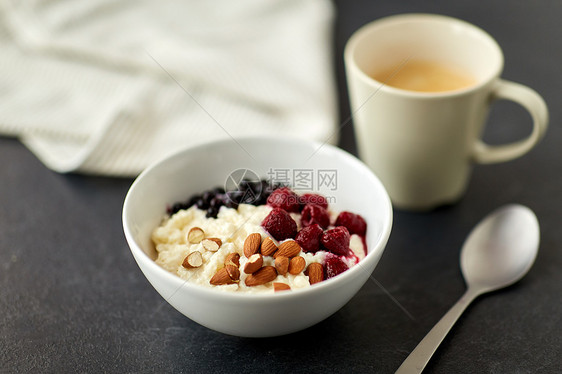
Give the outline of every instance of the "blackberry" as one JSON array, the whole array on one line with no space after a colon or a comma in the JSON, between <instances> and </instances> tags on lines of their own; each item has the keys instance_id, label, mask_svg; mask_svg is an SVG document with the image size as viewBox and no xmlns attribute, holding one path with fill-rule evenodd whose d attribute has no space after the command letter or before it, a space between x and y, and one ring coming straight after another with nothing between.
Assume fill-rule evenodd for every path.
<instances>
[{"instance_id":1,"label":"blackberry","mask_svg":"<svg viewBox=\"0 0 562 374\"><path fill-rule=\"evenodd\" d=\"M186 209L188 208L186 204L179 202L174 204L173 204L171 208L168 209L168 213L171 215L175 214L176 213L181 210Z\"/></svg>"},{"instance_id":2,"label":"blackberry","mask_svg":"<svg viewBox=\"0 0 562 374\"><path fill-rule=\"evenodd\" d=\"M200 198L196 201L196 205L198 209L205 210L208 208L208 204L206 204L204 200L201 198Z\"/></svg>"},{"instance_id":3,"label":"blackberry","mask_svg":"<svg viewBox=\"0 0 562 374\"><path fill-rule=\"evenodd\" d=\"M226 191L221 187L216 187L191 196L186 202L177 202L167 209L169 214L174 214L181 210L188 209L194 205L199 209L205 211L208 218L216 218L221 206L237 209L240 203L251 204L256 206L266 204L268 198L274 191L283 186L280 184L274 184L264 179L258 181L254 181L247 179L243 179L238 185L236 189Z\"/></svg>"},{"instance_id":4,"label":"blackberry","mask_svg":"<svg viewBox=\"0 0 562 374\"><path fill-rule=\"evenodd\" d=\"M201 197L206 206L208 206L210 205L210 201L215 197L215 193L212 191L205 191L202 195L202 197Z\"/></svg>"},{"instance_id":5,"label":"blackberry","mask_svg":"<svg viewBox=\"0 0 562 374\"><path fill-rule=\"evenodd\" d=\"M218 210L223 204L223 199L222 201L220 195L217 195L211 199L209 204L209 208L217 209Z\"/></svg>"},{"instance_id":6,"label":"blackberry","mask_svg":"<svg viewBox=\"0 0 562 374\"><path fill-rule=\"evenodd\" d=\"M231 201L239 204L244 196L244 191L234 190L233 191L229 191L226 193L227 199Z\"/></svg>"},{"instance_id":7,"label":"blackberry","mask_svg":"<svg viewBox=\"0 0 562 374\"><path fill-rule=\"evenodd\" d=\"M211 207L207 209L206 216L208 218L217 218L218 212L218 210L220 209Z\"/></svg>"},{"instance_id":8,"label":"blackberry","mask_svg":"<svg viewBox=\"0 0 562 374\"><path fill-rule=\"evenodd\" d=\"M193 195L187 202L187 208L188 208L196 204L197 200L201 199L200 198L200 195Z\"/></svg>"},{"instance_id":9,"label":"blackberry","mask_svg":"<svg viewBox=\"0 0 562 374\"><path fill-rule=\"evenodd\" d=\"M253 183L252 181L247 179L243 179L239 184L238 186L238 190L243 191L245 191L252 188Z\"/></svg>"}]
</instances>

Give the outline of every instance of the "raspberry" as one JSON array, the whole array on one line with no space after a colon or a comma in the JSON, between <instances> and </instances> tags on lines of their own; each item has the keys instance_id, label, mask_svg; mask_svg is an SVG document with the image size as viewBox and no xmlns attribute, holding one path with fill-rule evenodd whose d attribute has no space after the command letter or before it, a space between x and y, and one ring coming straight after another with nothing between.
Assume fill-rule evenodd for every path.
<instances>
[{"instance_id":1,"label":"raspberry","mask_svg":"<svg viewBox=\"0 0 562 374\"><path fill-rule=\"evenodd\" d=\"M321 243L324 248L329 251L335 254L340 255L348 255L349 251L350 239L350 234L348 230L343 226L338 226L332 229L331 229L324 232L321 238Z\"/></svg>"},{"instance_id":2,"label":"raspberry","mask_svg":"<svg viewBox=\"0 0 562 374\"><path fill-rule=\"evenodd\" d=\"M328 213L325 209L318 205L312 204L307 204L302 211L301 220L302 227L306 227L315 224L319 224L324 230L328 227L330 223L330 218Z\"/></svg>"},{"instance_id":3,"label":"raspberry","mask_svg":"<svg viewBox=\"0 0 562 374\"><path fill-rule=\"evenodd\" d=\"M303 194L300 198L300 202L303 207L308 204L315 204L322 207L322 208L327 209L328 207L328 203L325 197L322 196L317 194Z\"/></svg>"},{"instance_id":4,"label":"raspberry","mask_svg":"<svg viewBox=\"0 0 562 374\"><path fill-rule=\"evenodd\" d=\"M267 199L267 204L275 208L280 208L285 210L288 212L293 212L297 213L300 211L299 196L294 193L290 188L286 187L275 189Z\"/></svg>"},{"instance_id":5,"label":"raspberry","mask_svg":"<svg viewBox=\"0 0 562 374\"><path fill-rule=\"evenodd\" d=\"M340 257L330 254L326 258L324 264L324 274L325 280L336 276L342 273L348 269L348 266L342 261Z\"/></svg>"},{"instance_id":6,"label":"raspberry","mask_svg":"<svg viewBox=\"0 0 562 374\"><path fill-rule=\"evenodd\" d=\"M274 208L264 219L261 224L264 229L274 238L279 241L284 240L290 238L294 238L297 233L297 224L285 210L278 208Z\"/></svg>"},{"instance_id":7,"label":"raspberry","mask_svg":"<svg viewBox=\"0 0 562 374\"><path fill-rule=\"evenodd\" d=\"M323 229L317 224L313 224L300 230L296 235L295 240L301 247L304 252L310 252L314 253L320 249L320 238L323 233Z\"/></svg>"},{"instance_id":8,"label":"raspberry","mask_svg":"<svg viewBox=\"0 0 562 374\"><path fill-rule=\"evenodd\" d=\"M352 213L344 211L339 214L336 220L335 226L343 226L347 228L351 234L356 234L362 236L366 234L367 225L366 221L359 215Z\"/></svg>"}]
</instances>

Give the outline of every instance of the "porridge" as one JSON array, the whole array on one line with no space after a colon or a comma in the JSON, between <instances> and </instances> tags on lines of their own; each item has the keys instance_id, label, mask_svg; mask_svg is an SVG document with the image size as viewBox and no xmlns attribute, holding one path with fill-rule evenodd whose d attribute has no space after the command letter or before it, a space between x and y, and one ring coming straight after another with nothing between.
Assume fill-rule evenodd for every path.
<instances>
[{"instance_id":1,"label":"porridge","mask_svg":"<svg viewBox=\"0 0 562 374\"><path fill-rule=\"evenodd\" d=\"M168 271L189 282L229 292L268 293L305 288L338 275L355 265L366 255L365 239L367 224L361 216L348 212L332 212L325 197L315 194L298 195L288 187L266 185L265 181L247 183L246 190L228 191L214 189L193 197L184 203L177 203L170 207L160 226L153 231L152 237L158 256L156 263ZM261 193L247 193L253 188Z\"/></svg>"}]
</instances>

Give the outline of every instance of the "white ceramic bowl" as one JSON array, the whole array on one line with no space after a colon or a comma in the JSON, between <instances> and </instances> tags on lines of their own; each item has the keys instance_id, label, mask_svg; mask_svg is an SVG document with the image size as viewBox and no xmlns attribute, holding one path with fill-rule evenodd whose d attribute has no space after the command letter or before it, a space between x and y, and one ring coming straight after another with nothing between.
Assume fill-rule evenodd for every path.
<instances>
[{"instance_id":1,"label":"white ceramic bowl","mask_svg":"<svg viewBox=\"0 0 562 374\"><path fill-rule=\"evenodd\" d=\"M246 138L242 139L218 141L187 149L163 160L145 170L133 183L125 199L123 210L123 223L125 235L136 262L148 280L167 302L187 317L204 326L223 333L247 337L262 337L282 335L300 330L318 323L338 310L350 300L368 279L380 259L391 231L392 211L390 200L380 181L362 162L344 151L333 146L301 140L272 138ZM163 269L154 262L156 255L150 234L160 223L167 205L186 200L189 196L216 186L222 186L230 173L239 168L248 168L263 178L278 170L313 170L317 176L318 171L337 176L337 183L331 186L326 178L321 189L314 189L335 200L329 205L336 211L348 210L362 215L368 223L367 239L368 255L357 265L340 275L305 289L273 294L252 294L230 293L189 283Z\"/></svg>"}]
</instances>

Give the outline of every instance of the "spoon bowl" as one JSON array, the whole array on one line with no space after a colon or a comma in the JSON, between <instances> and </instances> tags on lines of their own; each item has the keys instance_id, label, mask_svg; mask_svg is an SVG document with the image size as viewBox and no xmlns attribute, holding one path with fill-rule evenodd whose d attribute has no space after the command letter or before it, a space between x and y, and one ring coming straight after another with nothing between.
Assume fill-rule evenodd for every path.
<instances>
[{"instance_id":1,"label":"spoon bowl","mask_svg":"<svg viewBox=\"0 0 562 374\"><path fill-rule=\"evenodd\" d=\"M505 287L514 283L524 276L531 267L537 255L540 233L538 221L534 213L527 207L516 204L511 204L498 209L488 216L474 228L463 246L461 253L461 269L468 286L477 288L483 292L487 292Z\"/></svg>"},{"instance_id":2,"label":"spoon bowl","mask_svg":"<svg viewBox=\"0 0 562 374\"><path fill-rule=\"evenodd\" d=\"M540 238L540 233L538 221L534 213L527 207L516 204L510 204L495 210L486 217L472 230L463 246L460 257L461 267L468 289L460 299L441 319L416 347L395 373L421 373L441 342L466 308L476 297L483 293L499 289L514 283L523 277L531 267L537 255Z\"/></svg>"}]
</instances>

